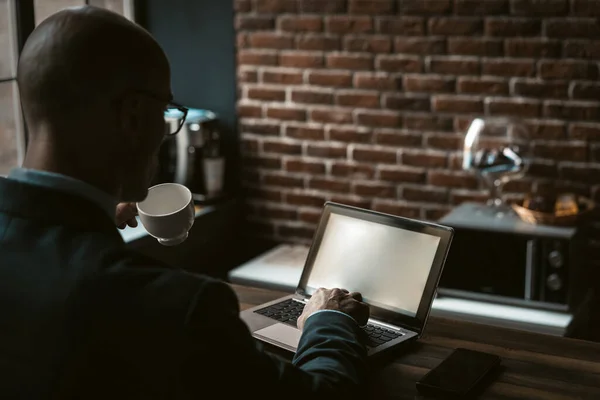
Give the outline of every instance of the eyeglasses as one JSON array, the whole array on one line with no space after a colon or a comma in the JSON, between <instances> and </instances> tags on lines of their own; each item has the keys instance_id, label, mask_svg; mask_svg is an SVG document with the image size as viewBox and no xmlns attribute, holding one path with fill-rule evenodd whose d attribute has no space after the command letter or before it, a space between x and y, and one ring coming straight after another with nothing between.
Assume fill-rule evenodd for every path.
<instances>
[{"instance_id":1,"label":"eyeglasses","mask_svg":"<svg viewBox=\"0 0 600 400\"><path fill-rule=\"evenodd\" d=\"M167 106L164 113L165 121L165 136L172 136L177 134L181 129L186 119L189 109L183 106L171 101ZM171 123L176 121L178 123Z\"/></svg>"},{"instance_id":2,"label":"eyeglasses","mask_svg":"<svg viewBox=\"0 0 600 400\"><path fill-rule=\"evenodd\" d=\"M176 135L181 129L186 119L189 109L179 104L172 101L168 101L167 105L164 112L165 126L165 135L167 137ZM146 96L158 101L164 102L166 100L164 98L155 94L146 91L138 90L138 92ZM177 121L177 124L170 122Z\"/></svg>"}]
</instances>

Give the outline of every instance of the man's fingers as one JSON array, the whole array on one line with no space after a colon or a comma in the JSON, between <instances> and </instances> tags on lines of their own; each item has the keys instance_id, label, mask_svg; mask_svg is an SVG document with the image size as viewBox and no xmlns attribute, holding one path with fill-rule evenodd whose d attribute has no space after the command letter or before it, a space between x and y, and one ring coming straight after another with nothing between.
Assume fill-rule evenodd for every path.
<instances>
[{"instance_id":1,"label":"man's fingers","mask_svg":"<svg viewBox=\"0 0 600 400\"><path fill-rule=\"evenodd\" d=\"M127 221L127 225L128 225L133 228L137 227L138 225L137 219L133 218Z\"/></svg>"},{"instance_id":2,"label":"man's fingers","mask_svg":"<svg viewBox=\"0 0 600 400\"><path fill-rule=\"evenodd\" d=\"M349 293L349 296L357 300L362 302L362 297L361 293L357 292L353 292Z\"/></svg>"}]
</instances>

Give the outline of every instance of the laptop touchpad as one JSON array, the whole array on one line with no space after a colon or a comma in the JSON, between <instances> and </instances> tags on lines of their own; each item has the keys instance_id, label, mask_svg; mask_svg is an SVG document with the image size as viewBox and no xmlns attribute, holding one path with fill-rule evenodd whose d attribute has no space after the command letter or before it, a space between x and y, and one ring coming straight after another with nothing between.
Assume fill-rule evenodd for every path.
<instances>
[{"instance_id":1,"label":"laptop touchpad","mask_svg":"<svg viewBox=\"0 0 600 400\"><path fill-rule=\"evenodd\" d=\"M283 344L292 348L297 349L302 332L298 329L288 325L280 323L278 323L269 326L254 332L255 335L263 337L265 339Z\"/></svg>"}]
</instances>

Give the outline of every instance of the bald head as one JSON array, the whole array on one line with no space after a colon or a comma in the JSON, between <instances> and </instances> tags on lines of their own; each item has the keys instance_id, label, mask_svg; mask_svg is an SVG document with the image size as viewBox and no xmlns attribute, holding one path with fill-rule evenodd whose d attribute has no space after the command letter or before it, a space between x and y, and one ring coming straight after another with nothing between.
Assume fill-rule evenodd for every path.
<instances>
[{"instance_id":1,"label":"bald head","mask_svg":"<svg viewBox=\"0 0 600 400\"><path fill-rule=\"evenodd\" d=\"M30 128L41 122L51 125L72 119L74 115L93 114L97 105L106 103L128 90L162 90L148 86L161 77L168 76L168 62L161 48L145 30L118 14L96 7L79 7L66 9L51 16L42 22L29 37L20 57L17 76L24 112ZM162 93L167 97L171 93Z\"/></svg>"}]
</instances>

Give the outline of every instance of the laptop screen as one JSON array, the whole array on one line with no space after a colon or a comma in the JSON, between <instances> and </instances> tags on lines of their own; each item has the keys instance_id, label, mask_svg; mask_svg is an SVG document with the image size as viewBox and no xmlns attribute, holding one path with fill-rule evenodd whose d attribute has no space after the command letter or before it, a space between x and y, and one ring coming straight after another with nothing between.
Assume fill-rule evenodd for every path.
<instances>
[{"instance_id":1,"label":"laptop screen","mask_svg":"<svg viewBox=\"0 0 600 400\"><path fill-rule=\"evenodd\" d=\"M338 287L361 292L365 302L383 309L414 317L417 313L440 241L440 237L334 213L330 213L328 220L309 275L306 284L307 293L311 294L320 287L331 288Z\"/></svg>"}]
</instances>

